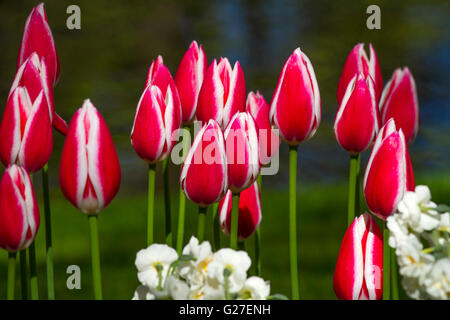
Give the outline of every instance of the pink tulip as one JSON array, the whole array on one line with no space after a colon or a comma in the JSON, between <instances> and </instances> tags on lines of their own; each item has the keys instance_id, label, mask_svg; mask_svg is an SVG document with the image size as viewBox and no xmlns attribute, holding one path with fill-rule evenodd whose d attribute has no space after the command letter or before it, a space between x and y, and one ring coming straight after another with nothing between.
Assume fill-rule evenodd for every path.
<instances>
[{"instance_id":1,"label":"pink tulip","mask_svg":"<svg viewBox=\"0 0 450 320\"><path fill-rule=\"evenodd\" d=\"M164 160L170 153L174 145L175 138L174 136L177 129L179 128L174 121L176 114L173 98L171 90L168 90L165 98L158 86L150 85L144 90L137 107L135 118L131 135L131 142L138 155L143 159L150 163L155 163Z\"/></svg>"},{"instance_id":2,"label":"pink tulip","mask_svg":"<svg viewBox=\"0 0 450 320\"><path fill-rule=\"evenodd\" d=\"M167 99L169 90L172 97L175 111L173 120L172 121L178 129L181 125L182 115L182 111L180 99L175 82L172 77L170 72L163 62L163 58L159 55L156 60L151 62L152 63L148 71L146 82L146 89L150 86L157 86L160 90L164 98Z\"/></svg>"},{"instance_id":3,"label":"pink tulip","mask_svg":"<svg viewBox=\"0 0 450 320\"><path fill-rule=\"evenodd\" d=\"M406 66L403 70L399 68L395 70L391 79L384 88L380 103L380 108L383 124L387 122L390 118L394 118L395 122L399 128L401 128L405 136L407 143L411 144L414 140L417 134L419 127L419 106L416 87L414 79L409 69Z\"/></svg>"},{"instance_id":4,"label":"pink tulip","mask_svg":"<svg viewBox=\"0 0 450 320\"><path fill-rule=\"evenodd\" d=\"M364 182L364 193L368 207L373 214L384 220L394 212L398 203L403 197L406 191L414 191L414 177L410 159L404 135L401 128L397 131L394 120L390 119L382 128L377 137L365 171Z\"/></svg>"},{"instance_id":5,"label":"pink tulip","mask_svg":"<svg viewBox=\"0 0 450 320\"><path fill-rule=\"evenodd\" d=\"M215 59L208 68L206 74L199 96L196 114L198 120L205 122L209 121L209 119L213 119L217 121L223 129L227 126L232 117L237 113L245 110L245 99L246 92L244 75L238 60L232 69L230 64L227 58L221 58L218 64Z\"/></svg>"},{"instance_id":6,"label":"pink tulip","mask_svg":"<svg viewBox=\"0 0 450 320\"><path fill-rule=\"evenodd\" d=\"M272 124L279 129L280 136L291 145L297 145L301 142L308 139L313 136L319 125L321 117L320 95L318 86L313 67L307 56L298 47L286 62L281 72L275 92L272 99L270 110L270 119Z\"/></svg>"},{"instance_id":7,"label":"pink tulip","mask_svg":"<svg viewBox=\"0 0 450 320\"><path fill-rule=\"evenodd\" d=\"M182 122L187 125L193 121L197 107L199 93L206 73L207 63L207 59L205 54L201 45L199 46L196 41L193 41L181 61L175 76L175 81L180 98L182 109Z\"/></svg>"},{"instance_id":8,"label":"pink tulip","mask_svg":"<svg viewBox=\"0 0 450 320\"><path fill-rule=\"evenodd\" d=\"M243 241L252 235L258 228L262 218L261 199L260 191L257 182L254 182L252 186L242 191L239 198L238 234L239 241ZM231 228L232 195L231 189L229 190L224 198L219 205L219 219L221 227L225 234L229 235Z\"/></svg>"},{"instance_id":9,"label":"pink tulip","mask_svg":"<svg viewBox=\"0 0 450 320\"><path fill-rule=\"evenodd\" d=\"M358 43L352 50L348 56L341 76L339 80L337 92L337 100L340 105L349 83L353 77L357 74L363 73L365 77L370 76L374 82L376 101L379 101L383 87L383 80L376 53L372 45L369 43L370 55L370 59L366 54L363 43Z\"/></svg>"},{"instance_id":10,"label":"pink tulip","mask_svg":"<svg viewBox=\"0 0 450 320\"><path fill-rule=\"evenodd\" d=\"M259 143L260 151L260 161L262 165L267 165L270 161L274 154L278 153L279 145L279 137L271 127L269 120L269 107L263 96L258 90L257 93L250 92L248 95L246 105L246 111L251 114L258 128Z\"/></svg>"},{"instance_id":11,"label":"pink tulip","mask_svg":"<svg viewBox=\"0 0 450 320\"><path fill-rule=\"evenodd\" d=\"M204 124L202 128L197 134L191 147L185 159L182 169L180 179L181 187L183 191L189 199L200 206L207 206L221 200L224 196L228 188L228 171L224 139L222 131L218 124L215 120L211 119L208 123Z\"/></svg>"},{"instance_id":12,"label":"pink tulip","mask_svg":"<svg viewBox=\"0 0 450 320\"><path fill-rule=\"evenodd\" d=\"M40 218L39 209L34 192L31 180L26 170L18 165L11 165L6 169L0 182L0 247L11 252L18 251L29 247L36 237L40 223Z\"/></svg>"},{"instance_id":13,"label":"pink tulip","mask_svg":"<svg viewBox=\"0 0 450 320\"><path fill-rule=\"evenodd\" d=\"M376 104L373 82L370 77L366 77L361 72L359 75L355 75L349 83L347 89L337 112L334 126L334 130L338 143L347 151L353 154L357 154L367 149L373 142L379 129L379 119L377 103Z\"/></svg>"},{"instance_id":14,"label":"pink tulip","mask_svg":"<svg viewBox=\"0 0 450 320\"><path fill-rule=\"evenodd\" d=\"M60 70L59 61L53 37L51 32L46 13L44 9L44 4L42 3L34 8L26 20L21 44L18 57L17 66L18 69L28 58L35 51L39 56L44 58L47 66L49 81L49 85L52 87L58 81Z\"/></svg>"},{"instance_id":15,"label":"pink tulip","mask_svg":"<svg viewBox=\"0 0 450 320\"><path fill-rule=\"evenodd\" d=\"M120 165L110 132L103 118L88 98L73 117L70 123L68 133L66 137L61 157L60 176L60 185L63 193L70 202L80 210L89 215L95 215L109 204L118 191L120 183L121 175Z\"/></svg>"},{"instance_id":16,"label":"pink tulip","mask_svg":"<svg viewBox=\"0 0 450 320\"><path fill-rule=\"evenodd\" d=\"M340 249L337 261L333 280L334 288L337 297L342 300L381 300L383 289L383 237L381 231L373 217L365 212L362 216L356 217L345 233Z\"/></svg>"},{"instance_id":17,"label":"pink tulip","mask_svg":"<svg viewBox=\"0 0 450 320\"><path fill-rule=\"evenodd\" d=\"M35 172L40 170L48 161L51 155L53 146L52 128L45 96L42 89L33 101L26 87L17 87L8 98L7 103L0 126L0 158L1 162L6 166L13 164L17 164L24 167L30 172Z\"/></svg>"},{"instance_id":18,"label":"pink tulip","mask_svg":"<svg viewBox=\"0 0 450 320\"><path fill-rule=\"evenodd\" d=\"M233 193L237 193L247 188L255 181L259 174L260 170L259 149L258 134L256 125L250 113L246 112L239 112L233 117L226 129L224 133L228 166L229 182L229 187Z\"/></svg>"}]
</instances>

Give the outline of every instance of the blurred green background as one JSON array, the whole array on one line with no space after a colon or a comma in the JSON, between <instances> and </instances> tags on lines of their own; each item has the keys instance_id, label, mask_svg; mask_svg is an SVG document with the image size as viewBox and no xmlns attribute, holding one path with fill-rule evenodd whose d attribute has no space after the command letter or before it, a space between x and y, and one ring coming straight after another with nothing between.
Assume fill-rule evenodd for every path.
<instances>
[{"instance_id":1,"label":"blurred green background","mask_svg":"<svg viewBox=\"0 0 450 320\"><path fill-rule=\"evenodd\" d=\"M319 84L322 100L323 120L315 136L300 146L297 205L298 211L300 296L304 299L334 299L332 280L334 266L346 223L348 156L336 143L332 129L337 106L335 95L339 76L348 53L357 42L372 43L377 52L385 84L396 67L409 66L415 78L419 96L421 124L418 137L410 149L417 183L430 185L434 201L450 203L450 183L450 95L448 90L450 62L450 3L446 1L343 1L322 0L300 1L255 0L233 1L75 1L53 0L44 2L61 63L61 77L55 89L55 107L67 121L86 98L90 98L108 123L120 157L123 177L120 192L111 204L100 216L100 236L104 297L108 299L130 299L138 283L134 263L136 252L145 246L146 206L146 164L138 158L131 146L129 136L137 102L143 89L147 70L154 58L160 53L173 75L181 58L193 39L202 44L209 61L226 55L232 63L239 59L245 73L247 90L260 90L269 103L284 61L299 46L312 61ZM63 137L55 133L55 147L49 166L51 189L56 285L56 298L61 299L92 299L88 226L87 218L70 205L61 194L58 183L58 169ZM272 292L290 295L288 253L288 149L284 143L280 151L280 169L277 175L263 177L263 219L261 224L263 245L262 276L271 281ZM0 1L0 96L1 114L15 73L17 55L25 20L32 9L39 1ZM41 297L46 298L43 223L37 238L38 269ZM157 227L156 240L162 242L164 229L161 172L157 172ZM71 264L79 265L82 273L82 290L68 290L66 286L66 269ZM366 25L366 7L377 3L381 9L381 30L367 30ZM81 30L67 30L66 25L66 7L76 3L81 9ZM173 226L176 226L179 168L171 166ZM187 209L186 241L196 228L197 208L189 202ZM0 251L0 298L4 300L6 291L6 251ZM41 175L36 173L35 182L38 198L42 202ZM363 169L370 154L366 151L362 157ZM249 253L253 254L253 237L248 241Z\"/></svg>"}]
</instances>

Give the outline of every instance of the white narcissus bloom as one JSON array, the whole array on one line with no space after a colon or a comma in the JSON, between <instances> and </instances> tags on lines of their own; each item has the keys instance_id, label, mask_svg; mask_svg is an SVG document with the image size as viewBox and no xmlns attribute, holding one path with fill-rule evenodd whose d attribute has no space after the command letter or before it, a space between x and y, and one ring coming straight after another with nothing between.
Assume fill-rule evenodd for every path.
<instances>
[{"instance_id":1,"label":"white narcissus bloom","mask_svg":"<svg viewBox=\"0 0 450 320\"><path fill-rule=\"evenodd\" d=\"M240 292L241 299L254 300L265 300L270 294L270 285L269 281L266 281L259 277L253 276L248 278L245 282L243 287Z\"/></svg>"},{"instance_id":2,"label":"white narcissus bloom","mask_svg":"<svg viewBox=\"0 0 450 320\"><path fill-rule=\"evenodd\" d=\"M393 248L397 248L399 245L405 241L409 233L408 228L405 221L397 214L393 214L387 218L387 226L390 232L389 233L389 246Z\"/></svg>"},{"instance_id":3,"label":"white narcissus bloom","mask_svg":"<svg viewBox=\"0 0 450 320\"><path fill-rule=\"evenodd\" d=\"M422 282L422 278L428 273L432 266L434 262L434 258L433 256L422 251L423 247L420 241L414 234L409 234L405 241L399 244L396 250L396 253L399 267L399 271L402 276L414 277L419 279L419 284L423 283Z\"/></svg>"},{"instance_id":4,"label":"white narcissus bloom","mask_svg":"<svg viewBox=\"0 0 450 320\"><path fill-rule=\"evenodd\" d=\"M412 299L418 300L422 300L427 298L427 294L424 292L423 288L419 283L419 282L418 278L412 277L402 276L402 285L407 295Z\"/></svg>"},{"instance_id":5,"label":"white narcissus bloom","mask_svg":"<svg viewBox=\"0 0 450 320\"><path fill-rule=\"evenodd\" d=\"M149 287L151 293L155 295L158 298L165 298L168 294L165 285L166 275L171 263L178 259L178 254L174 249L164 244L153 244L145 249L140 250L137 254L135 264L138 271L138 278L141 283Z\"/></svg>"},{"instance_id":6,"label":"white narcissus bloom","mask_svg":"<svg viewBox=\"0 0 450 320\"><path fill-rule=\"evenodd\" d=\"M432 299L446 300L450 299L450 258L442 258L435 263L426 280L425 281L426 291Z\"/></svg>"},{"instance_id":7,"label":"white narcissus bloom","mask_svg":"<svg viewBox=\"0 0 450 320\"><path fill-rule=\"evenodd\" d=\"M133 300L154 300L155 298L155 297L150 291L148 287L144 285L141 285L137 287L137 288L132 299Z\"/></svg>"},{"instance_id":8,"label":"white narcissus bloom","mask_svg":"<svg viewBox=\"0 0 450 320\"><path fill-rule=\"evenodd\" d=\"M176 277L177 276L170 275L166 281L166 285L167 291L170 297L175 300L185 300L189 299L190 288L186 282Z\"/></svg>"}]
</instances>

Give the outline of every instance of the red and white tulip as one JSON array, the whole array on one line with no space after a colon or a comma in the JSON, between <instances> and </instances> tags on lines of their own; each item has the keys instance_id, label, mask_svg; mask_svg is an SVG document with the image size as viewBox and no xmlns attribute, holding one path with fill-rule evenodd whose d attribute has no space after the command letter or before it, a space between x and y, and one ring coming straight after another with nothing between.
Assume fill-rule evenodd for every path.
<instances>
[{"instance_id":1,"label":"red and white tulip","mask_svg":"<svg viewBox=\"0 0 450 320\"><path fill-rule=\"evenodd\" d=\"M185 159L180 176L180 181L181 187L187 198L200 206L207 206L219 201L224 197L228 187L228 179L227 156L225 150L225 144L223 134L221 128L215 120L211 119L202 128L195 137L192 145Z\"/></svg>"},{"instance_id":2,"label":"red and white tulip","mask_svg":"<svg viewBox=\"0 0 450 320\"><path fill-rule=\"evenodd\" d=\"M6 169L0 182L0 247L8 251L13 252L27 248L34 240L37 234L40 223L40 215L30 176L24 168L13 164Z\"/></svg>"},{"instance_id":3,"label":"red and white tulip","mask_svg":"<svg viewBox=\"0 0 450 320\"><path fill-rule=\"evenodd\" d=\"M59 178L62 191L68 200L81 211L89 215L95 215L109 204L119 190L121 175L120 165L110 132L103 118L88 98L73 117L70 123L68 133L66 137L62 153Z\"/></svg>"},{"instance_id":4,"label":"red and white tulip","mask_svg":"<svg viewBox=\"0 0 450 320\"><path fill-rule=\"evenodd\" d=\"M390 118L394 119L397 126L402 129L408 144L410 144L414 141L419 129L419 106L415 81L409 69L406 67L403 69L399 68L395 70L390 80L386 85L383 91L380 102L381 119L383 124L387 122Z\"/></svg>"},{"instance_id":5,"label":"red and white tulip","mask_svg":"<svg viewBox=\"0 0 450 320\"><path fill-rule=\"evenodd\" d=\"M204 123L212 119L216 120L224 130L233 116L238 112L243 112L245 109L246 92L244 74L238 61L237 61L232 69L228 58L221 58L218 64L215 59L210 65L207 70L199 96L196 114L198 120Z\"/></svg>"},{"instance_id":6,"label":"red and white tulip","mask_svg":"<svg viewBox=\"0 0 450 320\"><path fill-rule=\"evenodd\" d=\"M339 80L337 91L337 100L340 105L349 83L353 77L357 74L363 73L365 77L370 76L374 82L377 104L380 99L381 93L383 89L383 80L376 53L372 45L369 43L370 59L367 55L363 43L358 43L352 50L348 56L344 66L343 71Z\"/></svg>"},{"instance_id":7,"label":"red and white tulip","mask_svg":"<svg viewBox=\"0 0 450 320\"><path fill-rule=\"evenodd\" d=\"M298 47L287 60L281 72L275 92L273 96L270 108L270 121L279 131L281 138L291 145L297 145L313 136L319 125L321 118L321 103L319 89L318 85L312 65L308 57Z\"/></svg>"},{"instance_id":8,"label":"red and white tulip","mask_svg":"<svg viewBox=\"0 0 450 320\"><path fill-rule=\"evenodd\" d=\"M262 219L261 194L256 180L251 186L240 193L239 202L238 229L238 237L239 241L243 241L252 235L257 229ZM232 193L230 189L219 205L219 219L221 227L225 234L229 235L231 228L232 197Z\"/></svg>"},{"instance_id":9,"label":"red and white tulip","mask_svg":"<svg viewBox=\"0 0 450 320\"><path fill-rule=\"evenodd\" d=\"M366 77L361 72L359 75L355 75L349 83L347 89L340 105L335 119L334 130L337 140L343 149L353 154L357 154L367 149L373 142L379 130L379 117L374 88L373 81L370 77Z\"/></svg>"},{"instance_id":10,"label":"red and white tulip","mask_svg":"<svg viewBox=\"0 0 450 320\"><path fill-rule=\"evenodd\" d=\"M201 45L199 46L196 41L193 41L181 61L174 79L178 90L182 109L182 124L188 124L193 121L197 107L200 90L206 73L207 65L207 58Z\"/></svg>"},{"instance_id":11,"label":"red and white tulip","mask_svg":"<svg viewBox=\"0 0 450 320\"><path fill-rule=\"evenodd\" d=\"M373 217L367 213L356 218L346 231L342 241L337 261L333 280L334 290L338 298L342 300L381 300L383 289L383 237L381 231Z\"/></svg>"},{"instance_id":12,"label":"red and white tulip","mask_svg":"<svg viewBox=\"0 0 450 320\"><path fill-rule=\"evenodd\" d=\"M239 112L233 117L226 129L224 133L229 177L228 179L229 187L233 193L237 193L247 188L255 181L259 174L261 167L259 157L260 152L259 147L257 127L253 118L249 112Z\"/></svg>"},{"instance_id":13,"label":"red and white tulip","mask_svg":"<svg viewBox=\"0 0 450 320\"><path fill-rule=\"evenodd\" d=\"M383 127L380 131L377 137L365 171L364 182L364 193L369 210L376 216L384 220L394 212L399 202L403 197L406 191L413 191L415 186L413 172L411 162L404 135L401 129L397 130L394 119L390 119Z\"/></svg>"}]
</instances>

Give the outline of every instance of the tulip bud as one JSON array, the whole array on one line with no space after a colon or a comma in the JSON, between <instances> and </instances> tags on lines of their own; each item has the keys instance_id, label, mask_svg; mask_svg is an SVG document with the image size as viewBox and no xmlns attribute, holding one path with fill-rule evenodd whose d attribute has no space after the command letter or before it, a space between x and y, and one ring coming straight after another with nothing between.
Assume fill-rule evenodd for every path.
<instances>
[{"instance_id":1,"label":"tulip bud","mask_svg":"<svg viewBox=\"0 0 450 320\"><path fill-rule=\"evenodd\" d=\"M370 76L374 82L375 93L377 104L380 99L381 93L383 89L383 80L376 53L372 45L369 43L370 53L370 60L368 57L364 49L364 44L359 42L352 50L348 56L341 76L339 80L337 91L337 100L340 105L349 83L353 77L357 74L363 73L366 78Z\"/></svg>"},{"instance_id":2,"label":"tulip bud","mask_svg":"<svg viewBox=\"0 0 450 320\"><path fill-rule=\"evenodd\" d=\"M48 110L48 106L43 90L32 100L26 87L17 87L8 98L7 103L0 126L0 159L5 166L12 164L17 164L23 167L30 172L35 172L40 170L48 161L52 153L53 143L52 128Z\"/></svg>"},{"instance_id":3,"label":"tulip bud","mask_svg":"<svg viewBox=\"0 0 450 320\"><path fill-rule=\"evenodd\" d=\"M378 109L376 103L373 82L370 77L365 78L361 72L359 75L355 75L349 83L347 89L337 112L334 126L334 130L338 143L347 151L353 154L357 154L367 149L373 142L379 129Z\"/></svg>"},{"instance_id":4,"label":"tulip bud","mask_svg":"<svg viewBox=\"0 0 450 320\"><path fill-rule=\"evenodd\" d=\"M181 173L180 180L181 188L188 198L195 203L201 206L207 206L221 200L224 196L228 188L228 172L223 133L217 122L212 119L205 124L195 137L194 141L185 159Z\"/></svg>"},{"instance_id":5,"label":"tulip bud","mask_svg":"<svg viewBox=\"0 0 450 320\"><path fill-rule=\"evenodd\" d=\"M199 46L196 41L193 41L181 61L175 76L175 81L178 91L182 108L182 121L185 125L191 123L194 118L197 107L199 93L206 73L207 63L207 59L205 54L201 45Z\"/></svg>"},{"instance_id":6,"label":"tulip bud","mask_svg":"<svg viewBox=\"0 0 450 320\"><path fill-rule=\"evenodd\" d=\"M176 113L171 89L167 91L165 98L158 86L150 85L144 91L138 104L131 134L131 143L139 156L150 163L155 163L164 160L170 153L174 145L174 135L178 127L174 121Z\"/></svg>"},{"instance_id":7,"label":"tulip bud","mask_svg":"<svg viewBox=\"0 0 450 320\"><path fill-rule=\"evenodd\" d=\"M342 300L381 300L383 289L383 237L381 231L373 217L367 213L355 218L353 222L348 228L342 241L335 269L333 281L334 289L337 297Z\"/></svg>"},{"instance_id":8,"label":"tulip bud","mask_svg":"<svg viewBox=\"0 0 450 320\"><path fill-rule=\"evenodd\" d=\"M245 109L245 99L246 92L244 75L238 60L232 69L228 58L221 58L218 64L215 59L208 68L206 74L203 84L200 91L196 115L198 120L206 122L210 119L216 120L220 125L222 129L226 128L231 118L238 112L243 112Z\"/></svg>"},{"instance_id":9,"label":"tulip bud","mask_svg":"<svg viewBox=\"0 0 450 320\"><path fill-rule=\"evenodd\" d=\"M238 232L238 237L239 241L243 241L252 235L258 228L262 218L261 199L260 191L257 182L254 182L251 186L240 193L239 200ZM219 205L219 219L223 232L228 235L230 234L231 226L232 196L231 190L229 190L224 198Z\"/></svg>"},{"instance_id":10,"label":"tulip bud","mask_svg":"<svg viewBox=\"0 0 450 320\"><path fill-rule=\"evenodd\" d=\"M235 114L224 132L229 176L228 180L231 191L235 193L239 192L247 188L255 181L259 174L260 170L258 135L256 125L250 113L246 112L242 112Z\"/></svg>"},{"instance_id":11,"label":"tulip bud","mask_svg":"<svg viewBox=\"0 0 450 320\"><path fill-rule=\"evenodd\" d=\"M263 96L258 90L257 93L250 92L248 95L246 105L246 111L251 114L258 128L259 143L260 157L260 161L262 165L268 165L273 155L277 153L279 148L279 137L271 127L269 120L269 107Z\"/></svg>"},{"instance_id":12,"label":"tulip bud","mask_svg":"<svg viewBox=\"0 0 450 320\"><path fill-rule=\"evenodd\" d=\"M31 180L26 170L18 165L11 165L6 169L0 182L0 247L8 251L13 252L27 248L34 240L37 234L40 223L40 218L39 209L34 192Z\"/></svg>"},{"instance_id":13,"label":"tulip bud","mask_svg":"<svg viewBox=\"0 0 450 320\"><path fill-rule=\"evenodd\" d=\"M152 63L148 71L146 82L146 88L151 85L159 88L161 92L163 97L168 97L168 91L171 91L171 95L173 100L174 108L174 117L172 121L177 128L180 128L181 124L182 116L182 112L180 100L176 85L168 68L164 65L162 56L158 56L156 60L151 62Z\"/></svg>"},{"instance_id":14,"label":"tulip bud","mask_svg":"<svg viewBox=\"0 0 450 320\"><path fill-rule=\"evenodd\" d=\"M364 182L364 193L368 207L373 214L383 220L384 220L394 212L398 203L403 197L406 191L414 191L414 178L410 159L404 135L401 129L397 131L394 120L390 119L382 128L377 137L365 171Z\"/></svg>"},{"instance_id":15,"label":"tulip bud","mask_svg":"<svg viewBox=\"0 0 450 320\"><path fill-rule=\"evenodd\" d=\"M279 130L281 138L291 145L297 145L301 142L308 139L313 136L318 127L321 117L321 106L319 89L312 64L307 56L298 47L286 62L281 72L275 92L272 99L270 110L270 120Z\"/></svg>"},{"instance_id":16,"label":"tulip bud","mask_svg":"<svg viewBox=\"0 0 450 320\"><path fill-rule=\"evenodd\" d=\"M383 124L387 122L390 118L394 118L396 125L401 128L405 136L407 143L411 144L414 140L417 134L419 127L419 106L416 87L414 79L409 69L406 66L403 70L399 68L395 70L391 79L384 88L380 102L381 119Z\"/></svg>"},{"instance_id":17,"label":"tulip bud","mask_svg":"<svg viewBox=\"0 0 450 320\"><path fill-rule=\"evenodd\" d=\"M19 68L28 58L35 51L39 56L44 58L47 66L49 81L49 85L52 87L57 81L59 77L60 69L59 61L53 37L51 32L46 13L44 9L44 4L42 3L34 8L26 20L21 44L18 57L17 68Z\"/></svg>"},{"instance_id":18,"label":"tulip bud","mask_svg":"<svg viewBox=\"0 0 450 320\"><path fill-rule=\"evenodd\" d=\"M110 132L103 118L88 98L84 101L83 105L75 114L71 120L63 148L61 160L60 173L59 177L61 189L68 200L81 211L89 215L95 215L109 204L118 191L120 183L121 175L120 165Z\"/></svg>"}]
</instances>

